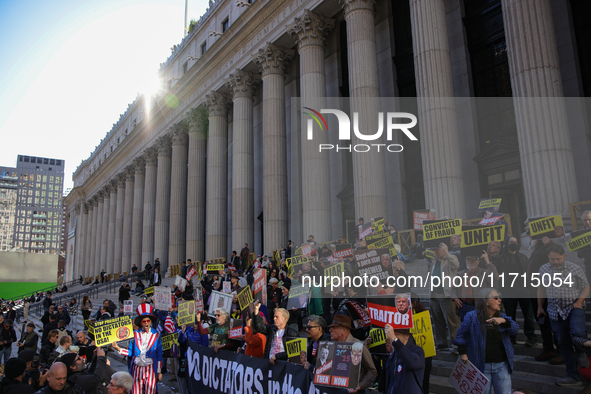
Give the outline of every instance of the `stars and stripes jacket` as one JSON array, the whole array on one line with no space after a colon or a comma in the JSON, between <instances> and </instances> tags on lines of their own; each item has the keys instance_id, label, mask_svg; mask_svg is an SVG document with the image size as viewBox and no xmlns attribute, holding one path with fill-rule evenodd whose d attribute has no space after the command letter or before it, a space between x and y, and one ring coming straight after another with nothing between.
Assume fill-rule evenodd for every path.
<instances>
[{"instance_id":1,"label":"stars and stripes jacket","mask_svg":"<svg viewBox=\"0 0 591 394\"><path fill-rule=\"evenodd\" d=\"M155 373L157 374L161 372L163 357L162 343L160 333L156 330L150 327L150 334L147 353L145 357L153 359L153 365ZM130 365L130 374L133 374L134 358L140 356L141 350L140 351L141 343L141 330L136 330L134 333L134 338L130 340L128 349L121 349L120 354L132 358L132 361Z\"/></svg>"}]
</instances>

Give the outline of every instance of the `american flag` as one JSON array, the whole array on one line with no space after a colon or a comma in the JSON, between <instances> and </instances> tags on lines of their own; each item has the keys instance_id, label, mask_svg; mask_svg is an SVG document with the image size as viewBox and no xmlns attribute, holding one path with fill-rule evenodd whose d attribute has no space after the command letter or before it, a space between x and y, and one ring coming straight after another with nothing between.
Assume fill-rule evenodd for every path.
<instances>
[{"instance_id":1,"label":"american flag","mask_svg":"<svg viewBox=\"0 0 591 394\"><path fill-rule=\"evenodd\" d=\"M166 318L164 325L164 329L166 333L171 333L175 331L175 325L172 319L170 313Z\"/></svg>"}]
</instances>

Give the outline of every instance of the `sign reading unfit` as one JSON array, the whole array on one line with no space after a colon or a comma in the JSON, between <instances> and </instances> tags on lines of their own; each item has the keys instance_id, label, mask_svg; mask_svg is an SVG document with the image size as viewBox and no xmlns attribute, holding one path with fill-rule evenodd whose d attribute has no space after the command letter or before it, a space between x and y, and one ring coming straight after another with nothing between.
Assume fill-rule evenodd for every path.
<instances>
[{"instance_id":1,"label":"sign reading unfit","mask_svg":"<svg viewBox=\"0 0 591 394\"><path fill-rule=\"evenodd\" d=\"M529 227L532 240L533 239L542 239L543 237L554 238L560 238L564 236L564 228L562 218L560 215L531 219L529 221Z\"/></svg>"},{"instance_id":2,"label":"sign reading unfit","mask_svg":"<svg viewBox=\"0 0 591 394\"><path fill-rule=\"evenodd\" d=\"M307 353L307 338L286 338L286 349L288 358L290 362L302 365L300 356L302 352Z\"/></svg>"}]
</instances>

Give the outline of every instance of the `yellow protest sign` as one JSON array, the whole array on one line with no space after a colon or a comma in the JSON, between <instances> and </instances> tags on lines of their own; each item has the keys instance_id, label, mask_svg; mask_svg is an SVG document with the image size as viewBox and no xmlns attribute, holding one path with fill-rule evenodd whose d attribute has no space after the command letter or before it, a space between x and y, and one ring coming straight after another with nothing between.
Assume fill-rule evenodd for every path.
<instances>
[{"instance_id":1,"label":"yellow protest sign","mask_svg":"<svg viewBox=\"0 0 591 394\"><path fill-rule=\"evenodd\" d=\"M246 287L242 289L238 295L239 306L241 311L245 309L249 304L253 302L252 292L250 288L251 287L247 285Z\"/></svg>"},{"instance_id":2,"label":"yellow protest sign","mask_svg":"<svg viewBox=\"0 0 591 394\"><path fill-rule=\"evenodd\" d=\"M150 295L154 294L154 288L152 285L151 287L145 288L144 294L145 293L146 295Z\"/></svg>"},{"instance_id":3,"label":"yellow protest sign","mask_svg":"<svg viewBox=\"0 0 591 394\"><path fill-rule=\"evenodd\" d=\"M424 351L426 358L431 357L436 355L434 338L432 326L429 311L426 311L413 315L413 320L414 322L413 327L410 331L414 338L417 345L421 347Z\"/></svg>"},{"instance_id":4,"label":"yellow protest sign","mask_svg":"<svg viewBox=\"0 0 591 394\"><path fill-rule=\"evenodd\" d=\"M286 348L288 359L292 360L300 364L299 359L301 351L307 352L307 338L296 338L292 339L286 339Z\"/></svg>"},{"instance_id":5,"label":"yellow protest sign","mask_svg":"<svg viewBox=\"0 0 591 394\"><path fill-rule=\"evenodd\" d=\"M223 270L225 269L224 264L208 264L207 266L207 270L208 274L216 274L219 272L217 271Z\"/></svg>"},{"instance_id":6,"label":"yellow protest sign","mask_svg":"<svg viewBox=\"0 0 591 394\"><path fill-rule=\"evenodd\" d=\"M384 330L380 328L374 328L370 330L370 338L372 339L372 343L368 346L370 350L370 352L375 353L386 353L386 347L385 349L386 339L386 335Z\"/></svg>"},{"instance_id":7,"label":"yellow protest sign","mask_svg":"<svg viewBox=\"0 0 591 394\"><path fill-rule=\"evenodd\" d=\"M530 232L532 239L542 239L543 237L556 238L560 238L564 236L564 228L562 218L560 215L556 215L552 216L533 219L529 220L529 226Z\"/></svg>"},{"instance_id":8,"label":"yellow protest sign","mask_svg":"<svg viewBox=\"0 0 591 394\"><path fill-rule=\"evenodd\" d=\"M478 245L485 245L492 241L496 241L503 242L505 237L505 225L495 225L493 226L484 226L477 228L471 228L467 230L462 231L461 244L461 248L465 248Z\"/></svg>"},{"instance_id":9,"label":"yellow protest sign","mask_svg":"<svg viewBox=\"0 0 591 394\"><path fill-rule=\"evenodd\" d=\"M179 333L175 332L174 333L166 334L161 336L162 342L162 347L163 351L170 350L173 344L179 345L178 344L178 334Z\"/></svg>"},{"instance_id":10,"label":"yellow protest sign","mask_svg":"<svg viewBox=\"0 0 591 394\"><path fill-rule=\"evenodd\" d=\"M94 334L94 328L93 323L89 320L85 320L84 323L87 330L89 334L95 335Z\"/></svg>"},{"instance_id":11,"label":"yellow protest sign","mask_svg":"<svg viewBox=\"0 0 591 394\"><path fill-rule=\"evenodd\" d=\"M462 219L453 219L451 220L441 220L429 223L427 221L423 222L423 230L424 244L426 248L438 247L441 242L448 240L451 235L457 234L461 234L462 230Z\"/></svg>"},{"instance_id":12,"label":"yellow protest sign","mask_svg":"<svg viewBox=\"0 0 591 394\"><path fill-rule=\"evenodd\" d=\"M501 198L496 198L492 199L482 199L479 204L478 211L483 212L487 210L493 210L498 211L499 208L502 200Z\"/></svg>"},{"instance_id":13,"label":"yellow protest sign","mask_svg":"<svg viewBox=\"0 0 591 394\"><path fill-rule=\"evenodd\" d=\"M111 343L125 340L133 337L133 330L131 318L128 315L95 322L94 325L94 330L95 342L97 347L103 346Z\"/></svg>"},{"instance_id":14,"label":"yellow protest sign","mask_svg":"<svg viewBox=\"0 0 591 394\"><path fill-rule=\"evenodd\" d=\"M574 232L569 235L572 237L567 237L567 247L570 252L576 251L582 249L591 245L591 230L586 229L580 231Z\"/></svg>"},{"instance_id":15,"label":"yellow protest sign","mask_svg":"<svg viewBox=\"0 0 591 394\"><path fill-rule=\"evenodd\" d=\"M288 276L290 276L291 277L297 268L304 263L312 261L312 259L308 257L304 257L300 255L299 256L295 256L287 259L288 272Z\"/></svg>"},{"instance_id":16,"label":"yellow protest sign","mask_svg":"<svg viewBox=\"0 0 591 394\"><path fill-rule=\"evenodd\" d=\"M428 249L426 249L425 252L425 257L431 259L435 259L435 254L432 250Z\"/></svg>"},{"instance_id":17,"label":"yellow protest sign","mask_svg":"<svg viewBox=\"0 0 591 394\"><path fill-rule=\"evenodd\" d=\"M195 321L195 301L183 301L178 304L178 322L179 326L186 325L194 325Z\"/></svg>"},{"instance_id":18,"label":"yellow protest sign","mask_svg":"<svg viewBox=\"0 0 591 394\"><path fill-rule=\"evenodd\" d=\"M374 220L372 224L372 230L376 233L382 233L384 230L385 232L385 219L382 217Z\"/></svg>"}]
</instances>

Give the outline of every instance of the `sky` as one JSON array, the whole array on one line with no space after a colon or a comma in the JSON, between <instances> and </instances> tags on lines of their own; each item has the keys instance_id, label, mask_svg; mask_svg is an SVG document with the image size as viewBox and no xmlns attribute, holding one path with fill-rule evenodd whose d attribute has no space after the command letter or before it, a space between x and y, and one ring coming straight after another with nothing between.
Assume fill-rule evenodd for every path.
<instances>
[{"instance_id":1,"label":"sky","mask_svg":"<svg viewBox=\"0 0 591 394\"><path fill-rule=\"evenodd\" d=\"M0 166L16 167L17 154L62 159L66 162L64 191L73 186L72 173L84 159L88 158L136 96L154 85L159 67L171 53L170 48L183 40L185 0L0 0ZM209 0L188 0L188 20L197 19L206 12Z\"/></svg>"}]
</instances>

